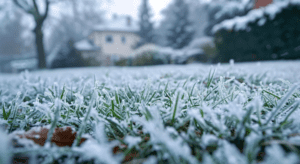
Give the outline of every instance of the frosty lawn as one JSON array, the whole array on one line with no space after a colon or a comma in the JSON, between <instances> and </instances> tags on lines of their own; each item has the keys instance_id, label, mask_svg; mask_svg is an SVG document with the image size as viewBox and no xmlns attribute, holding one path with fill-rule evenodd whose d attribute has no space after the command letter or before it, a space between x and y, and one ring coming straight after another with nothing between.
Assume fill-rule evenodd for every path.
<instances>
[{"instance_id":1,"label":"frosty lawn","mask_svg":"<svg viewBox=\"0 0 300 164\"><path fill-rule=\"evenodd\" d=\"M4 163L12 159L16 161L21 157L34 163L75 163L147 163L217 163L239 164L246 163L264 163L275 164L300 163L300 149L300 93L299 89L300 73L300 61L281 61L272 62L214 65L163 66L149 67L120 68L116 67L105 68L64 69L51 71L25 72L19 75L0 75L0 124L2 129L0 133L0 163ZM69 146L62 146L53 141L64 140L59 138L60 134L76 136ZM43 146L36 144L41 138L45 139ZM19 137L34 132L33 137ZM48 130L42 135L42 127ZM72 129L65 127L71 127L74 132L66 133Z\"/></svg>"}]
</instances>

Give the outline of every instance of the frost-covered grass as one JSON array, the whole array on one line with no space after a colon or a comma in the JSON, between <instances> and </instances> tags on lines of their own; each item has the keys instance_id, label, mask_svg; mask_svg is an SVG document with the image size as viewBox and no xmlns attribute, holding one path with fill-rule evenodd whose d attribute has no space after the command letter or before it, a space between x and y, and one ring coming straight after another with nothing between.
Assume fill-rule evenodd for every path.
<instances>
[{"instance_id":1,"label":"frost-covered grass","mask_svg":"<svg viewBox=\"0 0 300 164\"><path fill-rule=\"evenodd\" d=\"M134 159L138 163L214 163L218 164L265 163L271 164L278 163L300 163L300 149L300 85L300 61L280 61L276 62L250 63L223 65L158 66L154 67L116 68L101 68L65 69L51 71L25 72L19 75L0 75L0 125L4 131L0 132L0 162L11 160L10 156L17 156L22 155L30 157L31 162L35 163L75 163L87 162L94 163L124 163ZM14 147L4 144L18 132L44 126L50 128L45 146L34 145L22 147ZM64 127L69 125L77 131L76 139L71 147L61 147L51 144L51 139L55 127ZM83 144L79 145L80 137L91 136Z\"/></svg>"}]
</instances>

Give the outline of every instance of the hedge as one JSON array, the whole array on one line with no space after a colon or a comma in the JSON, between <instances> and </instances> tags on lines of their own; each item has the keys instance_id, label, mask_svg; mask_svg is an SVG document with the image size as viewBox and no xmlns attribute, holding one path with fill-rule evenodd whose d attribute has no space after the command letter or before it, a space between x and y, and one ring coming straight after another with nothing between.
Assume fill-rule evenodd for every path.
<instances>
[{"instance_id":1,"label":"hedge","mask_svg":"<svg viewBox=\"0 0 300 164\"><path fill-rule=\"evenodd\" d=\"M295 59L300 58L300 3L290 3L280 9L281 11L276 13L274 18L270 13L264 12L267 10L261 9L257 10L264 10L262 17L248 22L247 24L247 28L235 30L236 28L236 23L232 29L220 28L215 33L215 43L217 48L218 54L218 61L223 62L227 62L231 59L234 59L236 61L252 61L265 60L288 59ZM264 24L260 22L258 22L264 20L265 20ZM273 5L269 7L273 7L277 4L272 4Z\"/></svg>"}]
</instances>

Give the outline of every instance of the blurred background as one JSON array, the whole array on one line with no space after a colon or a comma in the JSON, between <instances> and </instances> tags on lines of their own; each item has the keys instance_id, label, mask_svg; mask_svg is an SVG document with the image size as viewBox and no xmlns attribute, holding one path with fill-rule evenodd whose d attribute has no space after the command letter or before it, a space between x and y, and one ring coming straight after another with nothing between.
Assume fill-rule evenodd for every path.
<instances>
[{"instance_id":1,"label":"blurred background","mask_svg":"<svg viewBox=\"0 0 300 164\"><path fill-rule=\"evenodd\" d=\"M212 63L226 63L233 59L237 62L292 59L300 59L300 0L166 0L162 1L156 0L0 0L0 72L14 73L27 70L73 67L100 66L137 66L167 64Z\"/></svg>"}]
</instances>

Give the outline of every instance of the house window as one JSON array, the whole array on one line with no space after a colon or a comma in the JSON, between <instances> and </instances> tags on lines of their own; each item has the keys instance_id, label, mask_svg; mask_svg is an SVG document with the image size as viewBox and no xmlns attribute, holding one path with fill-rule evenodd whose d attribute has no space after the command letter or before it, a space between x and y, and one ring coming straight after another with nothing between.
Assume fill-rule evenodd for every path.
<instances>
[{"instance_id":1,"label":"house window","mask_svg":"<svg viewBox=\"0 0 300 164\"><path fill-rule=\"evenodd\" d=\"M113 43L113 37L111 35L107 35L109 36L106 36L106 43Z\"/></svg>"},{"instance_id":2,"label":"house window","mask_svg":"<svg viewBox=\"0 0 300 164\"><path fill-rule=\"evenodd\" d=\"M126 40L125 36L122 36L121 40L124 45L126 42Z\"/></svg>"}]
</instances>

